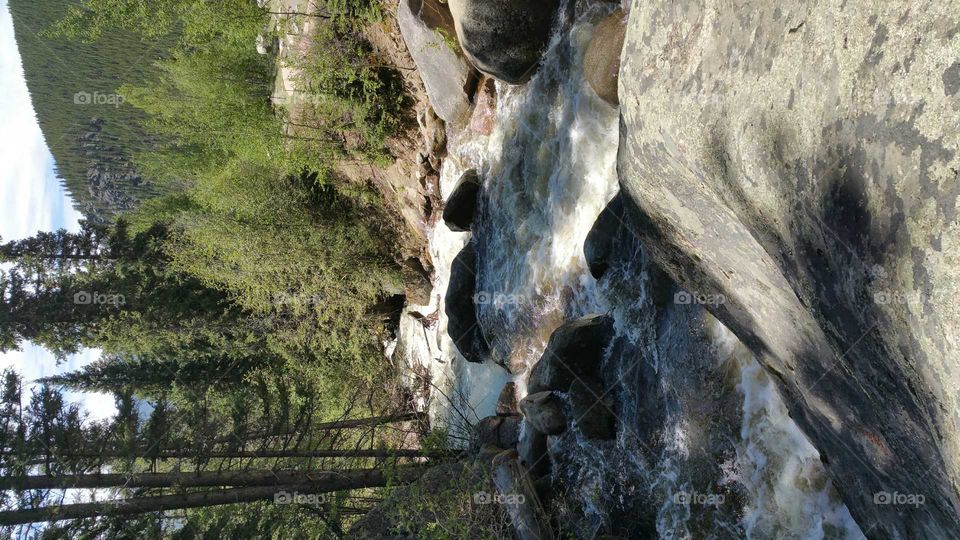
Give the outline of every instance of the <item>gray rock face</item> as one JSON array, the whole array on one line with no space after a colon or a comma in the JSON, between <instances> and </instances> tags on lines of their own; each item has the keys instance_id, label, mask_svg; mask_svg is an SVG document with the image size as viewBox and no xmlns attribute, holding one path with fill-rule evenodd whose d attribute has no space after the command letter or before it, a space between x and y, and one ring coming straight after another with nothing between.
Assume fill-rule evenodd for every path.
<instances>
[{"instance_id":1,"label":"gray rock face","mask_svg":"<svg viewBox=\"0 0 960 540\"><path fill-rule=\"evenodd\" d=\"M454 23L448 7L436 0L401 0L398 5L397 18L402 36L422 78L430 103L440 118L451 125L458 125L465 121L470 112L470 94L477 81L474 70L456 48Z\"/></svg>"},{"instance_id":2,"label":"gray rock face","mask_svg":"<svg viewBox=\"0 0 960 540\"><path fill-rule=\"evenodd\" d=\"M481 363L489 352L489 347L479 325L475 303L476 274L477 270L476 253L472 243L468 243L453 261L448 287L445 296L445 313L448 319L447 331L456 346L467 361Z\"/></svg>"},{"instance_id":3,"label":"gray rock face","mask_svg":"<svg viewBox=\"0 0 960 540\"><path fill-rule=\"evenodd\" d=\"M481 182L480 178L475 170L471 169L464 173L445 204L443 215L444 222L452 230L458 232L470 231L476 210L481 187Z\"/></svg>"},{"instance_id":4,"label":"gray rock face","mask_svg":"<svg viewBox=\"0 0 960 540\"><path fill-rule=\"evenodd\" d=\"M455 23L460 44L468 57L479 70L499 80L512 84L523 84L536 72L543 51L548 44L553 23L560 4L559 0L450 0L449 4Z\"/></svg>"},{"instance_id":5,"label":"gray rock face","mask_svg":"<svg viewBox=\"0 0 960 540\"><path fill-rule=\"evenodd\" d=\"M562 325L551 336L543 355L531 371L528 382L528 393L533 394L549 390L567 391L574 380L583 379L594 381L599 379L599 374L604 352L613 336L612 318L604 315L591 315Z\"/></svg>"},{"instance_id":6,"label":"gray rock face","mask_svg":"<svg viewBox=\"0 0 960 540\"><path fill-rule=\"evenodd\" d=\"M777 383L793 418L817 447L854 517L870 538L960 538L960 438L958 434L958 329L960 325L960 226L957 197L960 192L960 109L954 68L960 47L960 3L925 1L910 6L854 0L839 3L805 0L772 3L752 0L742 7L704 10L701 2L634 1L630 12L619 85L622 116L619 172L623 189L636 206L631 212L643 240L657 261L684 289L701 294L722 294L726 301L708 308L750 347ZM923 505L886 505L883 492L924 496Z\"/></svg>"},{"instance_id":7,"label":"gray rock face","mask_svg":"<svg viewBox=\"0 0 960 540\"><path fill-rule=\"evenodd\" d=\"M626 29L626 17L621 9L617 9L598 23L584 57L584 74L588 83L601 99L614 106L619 104L617 89L620 64L620 57Z\"/></svg>"},{"instance_id":8,"label":"gray rock face","mask_svg":"<svg viewBox=\"0 0 960 540\"><path fill-rule=\"evenodd\" d=\"M567 421L562 400L554 392L544 391L526 396L520 403L520 409L525 419L535 430L547 435L559 435L567 429Z\"/></svg>"}]
</instances>

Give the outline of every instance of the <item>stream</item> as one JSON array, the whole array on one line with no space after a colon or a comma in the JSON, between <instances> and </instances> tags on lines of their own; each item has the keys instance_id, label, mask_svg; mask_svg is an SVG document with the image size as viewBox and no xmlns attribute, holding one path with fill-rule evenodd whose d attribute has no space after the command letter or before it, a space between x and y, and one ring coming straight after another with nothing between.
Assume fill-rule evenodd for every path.
<instances>
[{"instance_id":1,"label":"stream","mask_svg":"<svg viewBox=\"0 0 960 540\"><path fill-rule=\"evenodd\" d=\"M599 281L592 277L583 254L584 240L604 206L617 194L618 111L595 96L582 75L581 60L596 23L611 10L610 4L581 2L567 21L560 22L539 73L523 87L498 83L495 128L489 137L468 132L453 144L442 168L441 187L446 198L464 171L474 167L485 182L472 237L478 253L478 315L493 352L482 365L465 362L448 336L441 303L454 257L471 237L471 233L454 233L438 222L430 238L437 273L434 304L423 309L424 314L440 308L440 321L431 331L406 316L400 329L407 359L428 372L437 392L429 404L433 417L457 426L461 410L473 420L492 414L502 385L514 380L521 398L525 393L526 372L540 359L551 333L562 323L592 313L609 313L615 320L616 338L605 354L603 373L618 419L617 437L611 441L589 441L574 428L551 440L552 473L561 493L559 510L575 537L592 538L599 533L635 538L864 538L862 533L839 498L815 450L788 415L775 388L749 351L697 301L690 302L649 260L642 245L629 234L619 240L611 267Z\"/></svg>"}]
</instances>

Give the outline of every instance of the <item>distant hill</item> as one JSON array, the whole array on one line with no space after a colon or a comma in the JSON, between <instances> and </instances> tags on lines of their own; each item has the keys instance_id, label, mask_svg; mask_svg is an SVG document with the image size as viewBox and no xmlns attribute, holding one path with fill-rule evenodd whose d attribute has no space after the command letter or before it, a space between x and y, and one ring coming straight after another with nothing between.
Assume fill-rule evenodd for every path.
<instances>
[{"instance_id":1,"label":"distant hill","mask_svg":"<svg viewBox=\"0 0 960 540\"><path fill-rule=\"evenodd\" d=\"M161 43L144 41L137 36L121 33L106 35L95 43L40 37L40 33L58 21L72 2L61 0L9 0L17 42L34 108L47 143L55 159L58 175L80 211L89 217L100 220L136 207L138 202L154 193L154 186L140 176L130 161L135 152L149 148L150 141L142 127L143 114L116 96L116 90L124 83L138 84L154 75L156 69L153 65L168 49Z\"/></svg>"}]
</instances>

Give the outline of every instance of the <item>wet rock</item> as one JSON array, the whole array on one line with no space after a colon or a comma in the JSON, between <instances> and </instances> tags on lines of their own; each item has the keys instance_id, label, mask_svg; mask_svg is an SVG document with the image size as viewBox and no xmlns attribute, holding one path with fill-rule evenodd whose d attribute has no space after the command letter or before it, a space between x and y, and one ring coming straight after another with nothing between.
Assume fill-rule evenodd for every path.
<instances>
[{"instance_id":1,"label":"wet rock","mask_svg":"<svg viewBox=\"0 0 960 540\"><path fill-rule=\"evenodd\" d=\"M624 228L624 209L622 195L618 193L607 205L597 218L584 243L584 254L592 276L599 280L609 267L614 254L616 239Z\"/></svg>"},{"instance_id":2,"label":"wet rock","mask_svg":"<svg viewBox=\"0 0 960 540\"><path fill-rule=\"evenodd\" d=\"M528 471L533 478L537 478L549 474L551 467L551 463L548 453L547 436L534 428L529 424L525 424L521 430L517 448L518 456L519 461Z\"/></svg>"},{"instance_id":3,"label":"wet rock","mask_svg":"<svg viewBox=\"0 0 960 540\"><path fill-rule=\"evenodd\" d=\"M620 58L626 30L626 17L622 9L617 9L598 23L585 53L583 64L584 68L584 75L588 83L601 99L614 106L619 106L618 91L618 80L620 65Z\"/></svg>"},{"instance_id":4,"label":"wet rock","mask_svg":"<svg viewBox=\"0 0 960 540\"><path fill-rule=\"evenodd\" d=\"M445 297L445 313L448 319L447 331L454 344L467 361L478 363L483 361L489 352L489 346L481 331L477 317L475 303L476 271L477 273L476 254L472 243L468 243L453 261L447 291Z\"/></svg>"},{"instance_id":5,"label":"wet rock","mask_svg":"<svg viewBox=\"0 0 960 540\"><path fill-rule=\"evenodd\" d=\"M547 435L559 435L567 429L567 421L562 400L554 392L544 391L526 396L520 403L520 409L527 423L540 432Z\"/></svg>"},{"instance_id":6,"label":"wet rock","mask_svg":"<svg viewBox=\"0 0 960 540\"><path fill-rule=\"evenodd\" d=\"M554 538L548 518L531 479L519 462L515 451L507 451L496 457L494 461L493 481L502 500L504 508L510 517L511 524L518 540L545 540Z\"/></svg>"},{"instance_id":7,"label":"wet rock","mask_svg":"<svg viewBox=\"0 0 960 540\"><path fill-rule=\"evenodd\" d=\"M616 437L617 421L614 411L614 396L612 392L598 384L575 380L570 388L569 395L573 419L584 438L591 440L609 440Z\"/></svg>"},{"instance_id":8,"label":"wet rock","mask_svg":"<svg viewBox=\"0 0 960 540\"><path fill-rule=\"evenodd\" d=\"M456 35L452 16L447 5L436 0L400 0L397 11L397 18L400 30L411 56L416 64L431 104L438 116L448 123L455 125L463 122L470 113L470 106L468 89L475 78L473 69L464 57L456 44Z\"/></svg>"},{"instance_id":9,"label":"wet rock","mask_svg":"<svg viewBox=\"0 0 960 540\"><path fill-rule=\"evenodd\" d=\"M725 300L705 306L752 350L777 386L792 417L819 451L854 518L878 538L960 538L960 400L957 396L960 316L956 283L960 262L960 140L956 139L960 110L946 89L955 57L944 37L960 26L960 11L946 2L924 2L907 13L867 0L830 3L794 0L787 4L750 0L736 10L746 17L721 15L716 24L702 24L702 4L691 0L647 3L630 13L620 76L621 132L618 168L623 191L636 204L635 227L652 257L683 289ZM875 494L897 492L926 500L922 506L875 504ZM940 59L920 68L917 58Z\"/></svg>"},{"instance_id":10,"label":"wet rock","mask_svg":"<svg viewBox=\"0 0 960 540\"><path fill-rule=\"evenodd\" d=\"M469 125L470 129L474 132L483 135L489 135L492 133L496 114L496 91L495 80L485 76L483 80L480 84L474 98L474 108Z\"/></svg>"},{"instance_id":11,"label":"wet rock","mask_svg":"<svg viewBox=\"0 0 960 540\"><path fill-rule=\"evenodd\" d=\"M519 442L520 417L511 417L489 416L480 420L474 428L473 443L473 448L483 448L484 445L491 445L506 449L515 448Z\"/></svg>"},{"instance_id":12,"label":"wet rock","mask_svg":"<svg viewBox=\"0 0 960 540\"><path fill-rule=\"evenodd\" d=\"M464 173L445 204L443 215L444 221L451 230L458 232L465 232L470 230L475 214L481 188L481 179L475 170L471 169Z\"/></svg>"},{"instance_id":13,"label":"wet rock","mask_svg":"<svg viewBox=\"0 0 960 540\"><path fill-rule=\"evenodd\" d=\"M521 84L527 81L536 70L547 45L559 5L559 0L450 0L449 4L455 23L459 41L466 55L481 72L511 84Z\"/></svg>"},{"instance_id":14,"label":"wet rock","mask_svg":"<svg viewBox=\"0 0 960 540\"><path fill-rule=\"evenodd\" d=\"M518 414L518 406L516 390L516 384L512 382L508 382L504 386L500 393L496 407L496 414L499 416L514 416Z\"/></svg>"},{"instance_id":15,"label":"wet rock","mask_svg":"<svg viewBox=\"0 0 960 540\"><path fill-rule=\"evenodd\" d=\"M531 371L528 382L528 392L532 394L549 390L566 392L573 381L578 378L594 380L598 378L604 352L613 335L613 319L605 315L592 315L564 324L552 334L544 353Z\"/></svg>"}]
</instances>

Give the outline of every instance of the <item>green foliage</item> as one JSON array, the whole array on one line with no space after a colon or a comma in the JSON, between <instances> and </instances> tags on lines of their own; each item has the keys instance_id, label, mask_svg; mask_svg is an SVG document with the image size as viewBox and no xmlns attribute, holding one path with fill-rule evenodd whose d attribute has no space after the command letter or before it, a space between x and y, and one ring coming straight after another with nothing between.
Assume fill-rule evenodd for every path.
<instances>
[{"instance_id":1,"label":"green foliage","mask_svg":"<svg viewBox=\"0 0 960 540\"><path fill-rule=\"evenodd\" d=\"M456 540L467 538L482 540L494 540L513 537L509 521L503 506L483 500L483 494L489 495L494 489L487 470L469 463L451 462L438 466L436 470L430 471L417 483L398 488L385 501L380 510L395 531L404 533L407 537L428 540Z\"/></svg>"},{"instance_id":2,"label":"green foliage","mask_svg":"<svg viewBox=\"0 0 960 540\"><path fill-rule=\"evenodd\" d=\"M301 74L299 86L308 89L308 95L297 106L297 127L305 136L320 137L326 140L342 140L341 146L330 149L335 152L357 155L375 160L385 158L385 140L399 129L403 108L409 105L403 92L402 79L393 67L383 64L372 52L371 48L357 28L357 19L342 14L325 24L319 25L314 35L312 46L306 55L294 64Z\"/></svg>"}]
</instances>

